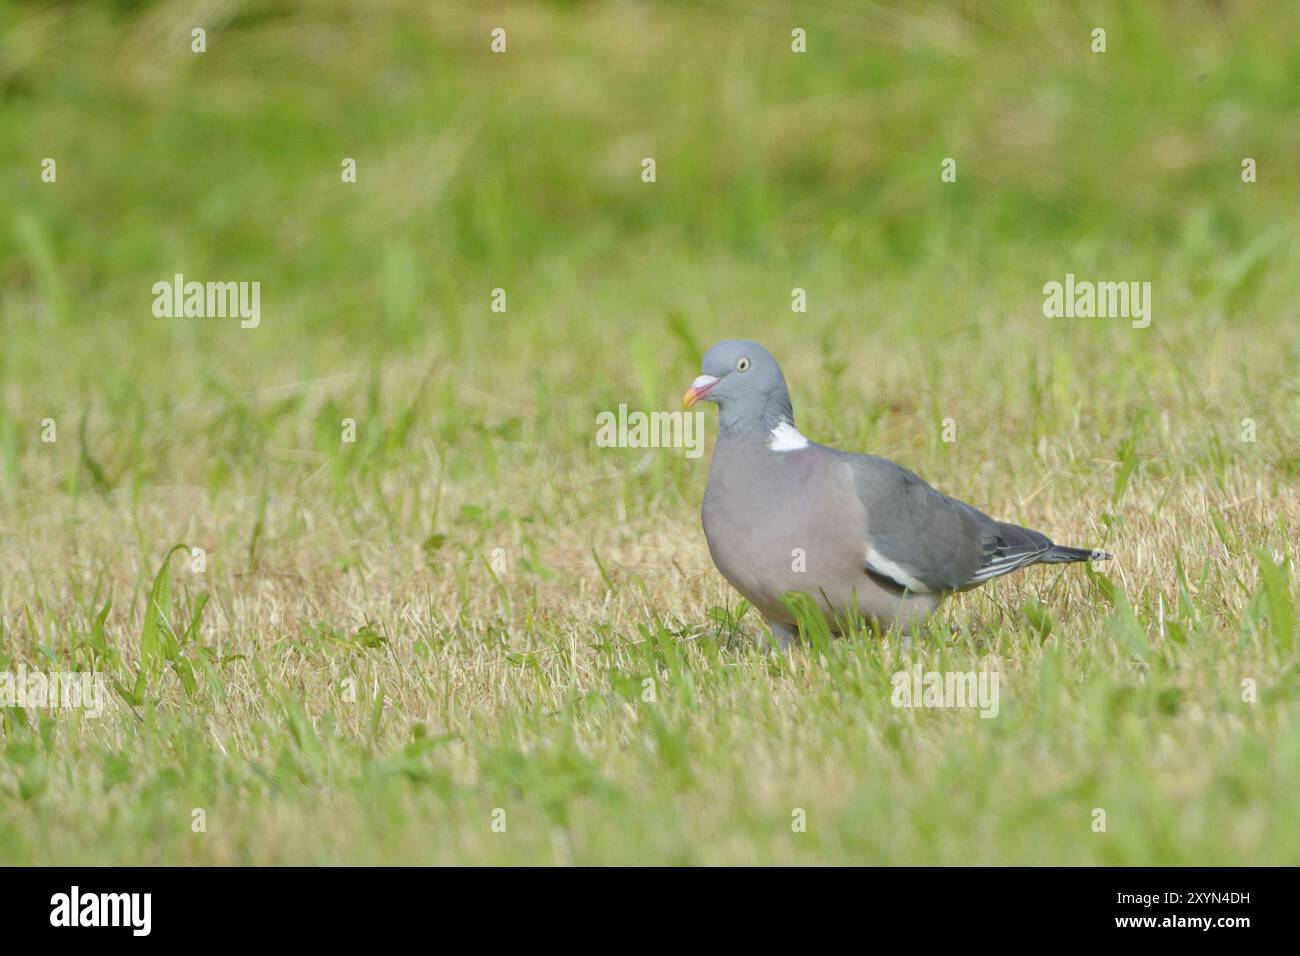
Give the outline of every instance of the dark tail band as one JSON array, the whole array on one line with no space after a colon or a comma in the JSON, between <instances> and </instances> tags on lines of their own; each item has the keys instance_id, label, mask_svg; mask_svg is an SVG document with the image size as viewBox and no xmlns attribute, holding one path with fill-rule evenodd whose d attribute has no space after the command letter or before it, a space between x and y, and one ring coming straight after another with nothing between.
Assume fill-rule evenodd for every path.
<instances>
[{"instance_id":1,"label":"dark tail band","mask_svg":"<svg viewBox=\"0 0 1300 956\"><path fill-rule=\"evenodd\" d=\"M1096 560L1106 560L1112 557L1109 553L1098 550L1054 545L1040 558L1038 563L1069 563Z\"/></svg>"}]
</instances>

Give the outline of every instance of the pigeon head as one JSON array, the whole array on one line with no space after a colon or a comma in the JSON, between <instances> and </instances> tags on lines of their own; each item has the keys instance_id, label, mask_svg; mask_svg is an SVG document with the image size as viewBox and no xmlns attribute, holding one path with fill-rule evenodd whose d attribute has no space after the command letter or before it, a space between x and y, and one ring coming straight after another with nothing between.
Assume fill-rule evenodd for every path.
<instances>
[{"instance_id":1,"label":"pigeon head","mask_svg":"<svg viewBox=\"0 0 1300 956\"><path fill-rule=\"evenodd\" d=\"M705 353L701 367L702 374L696 378L684 396L683 403L687 409L703 399L719 406L720 424L724 430L741 429L769 430L782 421L793 423L793 413L785 381L778 363L766 349L756 342L744 340L728 340L716 344Z\"/></svg>"}]
</instances>

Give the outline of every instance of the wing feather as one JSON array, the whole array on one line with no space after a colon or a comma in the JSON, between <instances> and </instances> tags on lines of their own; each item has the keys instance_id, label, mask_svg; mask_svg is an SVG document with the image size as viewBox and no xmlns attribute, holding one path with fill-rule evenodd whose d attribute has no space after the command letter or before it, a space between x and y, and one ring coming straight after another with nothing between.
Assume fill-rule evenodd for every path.
<instances>
[{"instance_id":1,"label":"wing feather","mask_svg":"<svg viewBox=\"0 0 1300 956\"><path fill-rule=\"evenodd\" d=\"M846 455L853 467L858 494L867 514L865 570L915 593L964 590L1042 560L1054 545L1041 533L993 519L974 508L934 489L910 470L878 456Z\"/></svg>"}]
</instances>

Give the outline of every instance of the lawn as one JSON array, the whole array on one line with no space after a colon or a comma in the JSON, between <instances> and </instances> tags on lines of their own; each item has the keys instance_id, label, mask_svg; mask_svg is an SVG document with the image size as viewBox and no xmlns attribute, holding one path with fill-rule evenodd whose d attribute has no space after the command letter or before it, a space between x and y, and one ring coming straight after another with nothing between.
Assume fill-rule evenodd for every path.
<instances>
[{"instance_id":1,"label":"lawn","mask_svg":"<svg viewBox=\"0 0 1300 956\"><path fill-rule=\"evenodd\" d=\"M103 710L0 706L0 864L1300 864L1300 313L1300 6L1244 2L1032 4L556 3L0 3L0 674L97 672L106 688ZM891 457L989 514L1116 555L1107 565L1034 568L949 600L923 633L824 637L816 619L788 656L760 648L761 622L713 568L698 519L717 413L707 410L705 454L597 444L602 412L674 410L713 341L740 337L763 341L785 368L800 430L818 442ZM1044 316L1045 284L1077 280L1151 283L1150 319ZM260 283L260 319L156 315L154 284L187 281ZM895 674L996 673L999 709L895 707Z\"/></svg>"}]
</instances>

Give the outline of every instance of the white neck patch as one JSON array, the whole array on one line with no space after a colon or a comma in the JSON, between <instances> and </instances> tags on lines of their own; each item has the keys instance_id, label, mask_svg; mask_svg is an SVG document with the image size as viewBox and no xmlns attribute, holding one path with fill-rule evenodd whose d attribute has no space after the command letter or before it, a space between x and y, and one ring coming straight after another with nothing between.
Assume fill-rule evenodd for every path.
<instances>
[{"instance_id":1,"label":"white neck patch","mask_svg":"<svg viewBox=\"0 0 1300 956\"><path fill-rule=\"evenodd\" d=\"M770 450L782 452L797 450L805 448L809 445L808 439L799 432L791 422L781 421L770 431L770 435L767 445Z\"/></svg>"}]
</instances>

